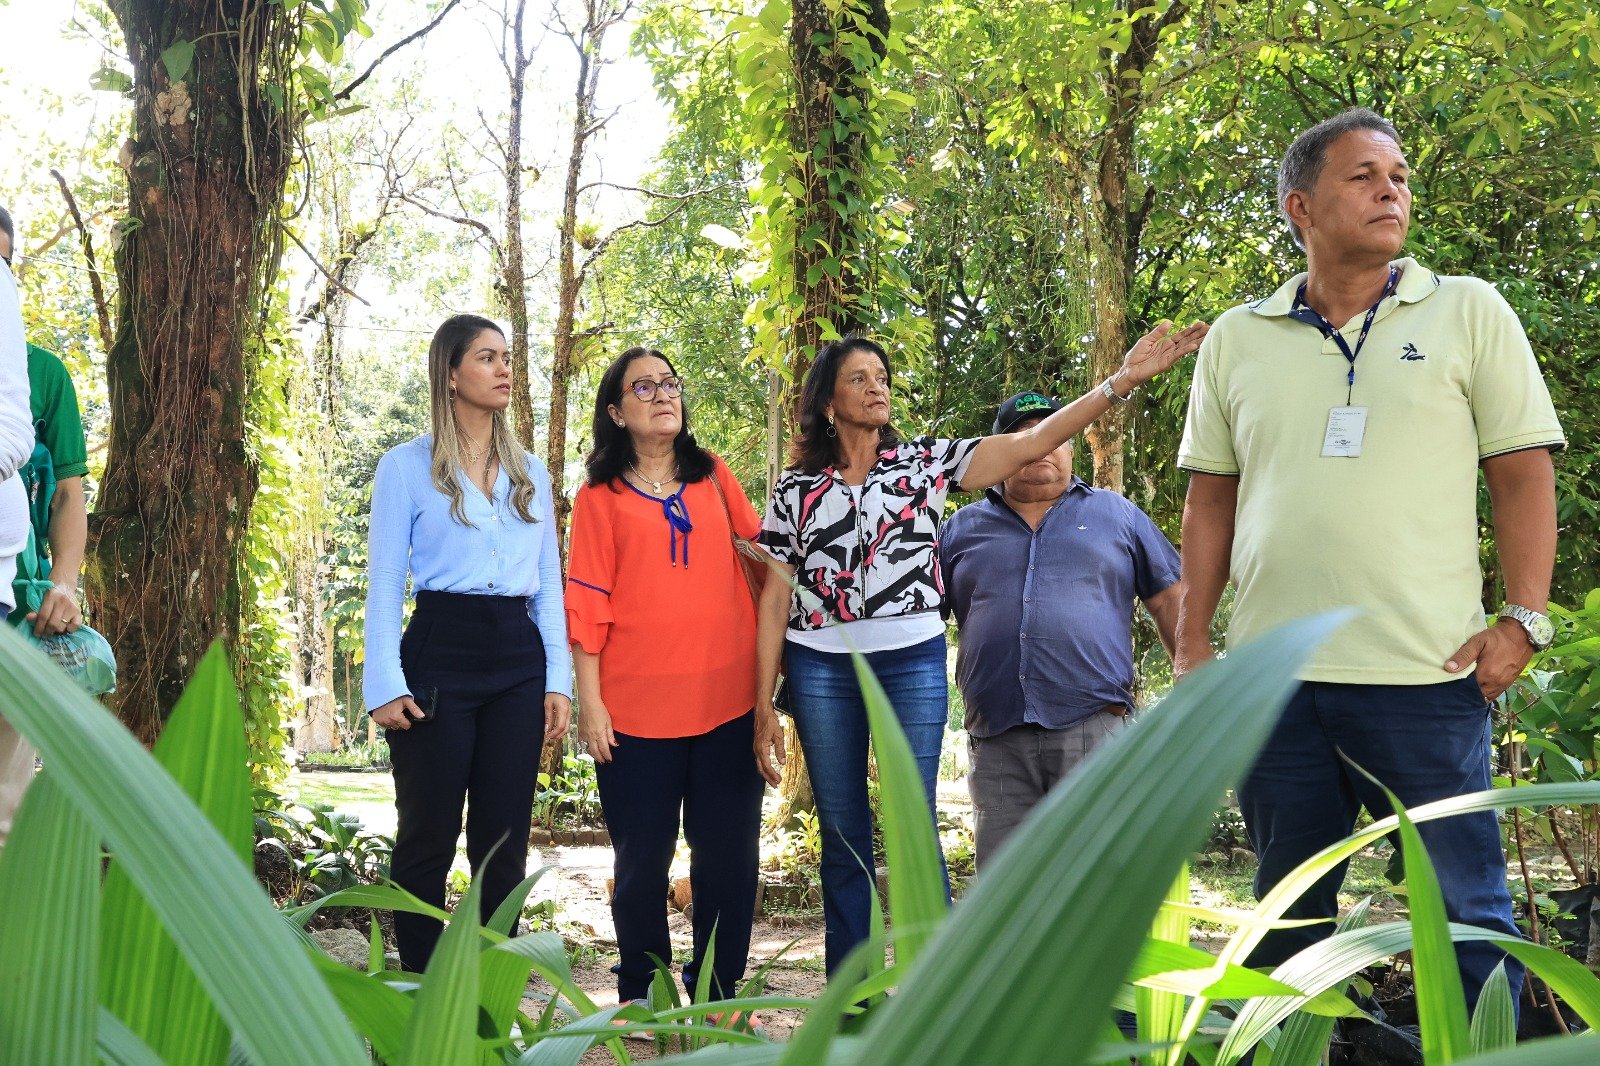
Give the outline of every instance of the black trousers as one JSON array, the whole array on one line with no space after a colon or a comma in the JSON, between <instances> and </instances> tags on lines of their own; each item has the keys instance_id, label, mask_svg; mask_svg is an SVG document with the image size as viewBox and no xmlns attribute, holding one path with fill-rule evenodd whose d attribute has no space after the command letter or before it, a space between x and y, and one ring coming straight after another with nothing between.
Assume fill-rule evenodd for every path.
<instances>
[{"instance_id":1,"label":"black trousers","mask_svg":"<svg viewBox=\"0 0 1600 1066\"><path fill-rule=\"evenodd\" d=\"M690 874L693 893L693 955L682 972L686 990L693 996L714 929L716 938L709 992L713 1000L736 996L749 953L758 871L758 844L764 783L756 767L753 751L753 711L701 735L679 738L644 738L618 733L611 763L596 764L599 793L615 853L613 914L621 962L616 966L619 1000L646 999L656 970L652 955L670 967L672 957L666 907L670 866L678 840L680 817L691 855Z\"/></svg>"},{"instance_id":2,"label":"black trousers","mask_svg":"<svg viewBox=\"0 0 1600 1066\"><path fill-rule=\"evenodd\" d=\"M394 776L398 825L391 867L392 880L425 902L444 907L448 872L454 859L466 801L467 856L475 881L481 885L481 914L486 921L525 876L532 808L544 730L545 654L525 598L422 591L401 643L401 662L413 696L437 688L437 703L433 721L414 722L409 730L385 730ZM425 969L444 926L437 919L396 912L395 927L402 967L419 974Z\"/></svg>"}]
</instances>

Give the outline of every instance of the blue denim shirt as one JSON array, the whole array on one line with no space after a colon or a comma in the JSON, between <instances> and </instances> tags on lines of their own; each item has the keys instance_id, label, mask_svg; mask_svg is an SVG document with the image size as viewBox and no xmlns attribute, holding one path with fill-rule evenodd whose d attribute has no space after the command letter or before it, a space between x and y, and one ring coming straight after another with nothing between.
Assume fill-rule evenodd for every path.
<instances>
[{"instance_id":1,"label":"blue denim shirt","mask_svg":"<svg viewBox=\"0 0 1600 1066\"><path fill-rule=\"evenodd\" d=\"M987 737L1028 722L1052 729L1071 727L1110 704L1132 705L1132 619L1135 599L1147 600L1179 581L1179 556L1165 536L1137 506L1113 491L1095 489L1076 478L1034 530L1006 504L998 488L957 512L945 525L939 547L948 607L961 629L956 680L965 702L965 726L974 736Z\"/></svg>"}]
</instances>

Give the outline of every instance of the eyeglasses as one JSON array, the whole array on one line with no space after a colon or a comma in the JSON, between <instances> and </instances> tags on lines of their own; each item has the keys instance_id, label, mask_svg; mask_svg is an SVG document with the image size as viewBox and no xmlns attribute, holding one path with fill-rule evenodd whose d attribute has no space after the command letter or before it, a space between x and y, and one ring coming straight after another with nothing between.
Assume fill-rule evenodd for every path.
<instances>
[{"instance_id":1,"label":"eyeglasses","mask_svg":"<svg viewBox=\"0 0 1600 1066\"><path fill-rule=\"evenodd\" d=\"M683 380L673 375L658 381L648 378L641 378L628 385L627 389L643 402L653 401L658 390L669 398L678 398L683 390Z\"/></svg>"}]
</instances>

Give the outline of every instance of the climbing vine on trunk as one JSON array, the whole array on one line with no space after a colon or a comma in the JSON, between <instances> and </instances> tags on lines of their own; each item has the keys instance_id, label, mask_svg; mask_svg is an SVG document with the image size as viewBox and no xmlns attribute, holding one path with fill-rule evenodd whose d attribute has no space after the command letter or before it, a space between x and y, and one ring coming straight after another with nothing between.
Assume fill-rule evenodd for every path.
<instances>
[{"instance_id":1,"label":"climbing vine on trunk","mask_svg":"<svg viewBox=\"0 0 1600 1066\"><path fill-rule=\"evenodd\" d=\"M927 327L909 313L905 272L893 253L905 242L901 214L885 202L893 173L887 139L893 125L906 119L913 103L911 95L886 87L885 66L907 66L906 42L893 17L895 5L878 0L770 0L756 16L733 19L730 27L738 36L737 70L749 118L749 149L760 165L751 195L755 213L749 241L754 257L749 271L757 296L748 313L757 353L789 382L792 394L820 344L856 332L869 332L920 355L926 347Z\"/></svg>"},{"instance_id":2,"label":"climbing vine on trunk","mask_svg":"<svg viewBox=\"0 0 1600 1066\"><path fill-rule=\"evenodd\" d=\"M114 707L139 737L152 741L207 645L219 636L236 649L242 613L239 571L241 546L259 481L247 433L252 345L260 338L265 302L281 258L280 214L301 122L332 107L334 92L317 64L336 62L345 35L363 31L364 0L312 4L286 0L220 5L208 0L112 0L133 67L133 129L120 154L130 196L117 262L119 289L116 333L107 368L112 415L106 472L97 502L89 580L99 618L123 666Z\"/></svg>"}]
</instances>

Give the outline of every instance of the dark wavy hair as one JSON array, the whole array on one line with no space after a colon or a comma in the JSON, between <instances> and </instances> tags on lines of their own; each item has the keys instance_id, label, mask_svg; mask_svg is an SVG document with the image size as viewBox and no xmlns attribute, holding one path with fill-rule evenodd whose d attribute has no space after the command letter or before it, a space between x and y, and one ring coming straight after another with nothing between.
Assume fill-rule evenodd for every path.
<instances>
[{"instance_id":1,"label":"dark wavy hair","mask_svg":"<svg viewBox=\"0 0 1600 1066\"><path fill-rule=\"evenodd\" d=\"M619 491L613 482L621 479L636 457L632 439L626 428L616 424L607 409L611 404L620 407L629 366L638 359L655 356L665 362L675 377L677 372L671 361L660 351L645 347L633 347L624 352L613 361L603 375L596 394L592 425L594 445L585 461L588 485L612 484L613 491ZM680 399L682 417L679 431L673 442L678 475L684 483L698 482L711 475L715 466L711 453L697 445L691 430L689 406L686 393Z\"/></svg>"},{"instance_id":2,"label":"dark wavy hair","mask_svg":"<svg viewBox=\"0 0 1600 1066\"><path fill-rule=\"evenodd\" d=\"M827 433L828 426L826 410L833 398L840 366L852 354L862 351L871 352L880 360L886 373L893 376L889 356L880 345L865 337L851 336L823 346L808 371L803 384L798 413L798 432L790 443L788 451L789 469L798 469L807 473L817 473L839 462L838 440ZM888 448L900 443L901 437L891 424L880 428L880 448Z\"/></svg>"}]
</instances>

